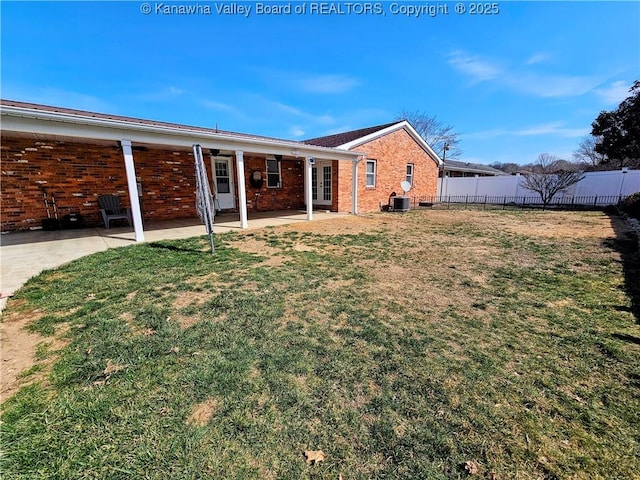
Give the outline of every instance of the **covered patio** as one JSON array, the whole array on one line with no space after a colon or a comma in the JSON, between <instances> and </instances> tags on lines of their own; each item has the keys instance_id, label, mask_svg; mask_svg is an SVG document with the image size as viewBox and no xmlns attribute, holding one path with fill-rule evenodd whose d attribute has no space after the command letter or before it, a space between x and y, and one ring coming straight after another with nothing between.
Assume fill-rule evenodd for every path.
<instances>
[{"instance_id":1,"label":"covered patio","mask_svg":"<svg viewBox=\"0 0 640 480\"><path fill-rule=\"evenodd\" d=\"M11 162L12 170L4 183L12 188L2 198L12 202L12 210L3 220L3 230L34 228L41 220L43 192L55 192L55 197L70 212L76 212L91 220L92 226L97 225L97 196L106 193L120 195L125 206L131 209L135 241L144 241L149 222L194 217L195 183L193 150L199 145L208 158L207 168L213 191L218 190L220 201L225 194L227 207L239 214L239 228L249 228L249 215L252 211L305 208L306 220L312 220L317 202L317 164L346 163L351 171L353 180L351 213L357 214L357 169L363 153L312 145L291 141L198 127L15 102L2 101L3 154ZM255 175L261 176L258 186L253 182Z\"/></svg>"}]
</instances>

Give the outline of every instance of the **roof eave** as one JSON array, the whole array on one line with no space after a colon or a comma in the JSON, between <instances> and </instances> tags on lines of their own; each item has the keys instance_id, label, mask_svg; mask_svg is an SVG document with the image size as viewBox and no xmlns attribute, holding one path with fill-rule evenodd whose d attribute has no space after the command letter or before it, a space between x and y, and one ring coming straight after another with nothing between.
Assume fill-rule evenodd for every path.
<instances>
[{"instance_id":1,"label":"roof eave","mask_svg":"<svg viewBox=\"0 0 640 480\"><path fill-rule=\"evenodd\" d=\"M63 112L46 111L9 105L1 105L2 131L55 135L88 139L113 140L117 141L125 139L135 142L189 147L198 142L204 147L237 150L265 154L275 154L323 159L357 161L361 152L309 145L293 141L249 137L186 127L158 125L115 119L100 118Z\"/></svg>"},{"instance_id":2,"label":"roof eave","mask_svg":"<svg viewBox=\"0 0 640 480\"><path fill-rule=\"evenodd\" d=\"M405 129L416 142L432 159L439 167L442 165L442 161L439 156L418 133L408 121L402 120L395 124L339 146L336 148L348 150L355 148L369 142L400 129Z\"/></svg>"}]
</instances>

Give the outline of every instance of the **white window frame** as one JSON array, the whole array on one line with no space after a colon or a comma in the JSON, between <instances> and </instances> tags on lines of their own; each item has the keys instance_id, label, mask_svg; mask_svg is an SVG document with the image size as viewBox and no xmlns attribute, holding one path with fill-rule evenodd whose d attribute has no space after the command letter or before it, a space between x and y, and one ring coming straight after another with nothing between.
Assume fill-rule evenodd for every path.
<instances>
[{"instance_id":1,"label":"white window frame","mask_svg":"<svg viewBox=\"0 0 640 480\"><path fill-rule=\"evenodd\" d=\"M413 163L407 163L406 181L410 183L411 186L413 186L414 175L415 169L415 164ZM411 173L409 173L409 168L411 171Z\"/></svg>"},{"instance_id":2,"label":"white window frame","mask_svg":"<svg viewBox=\"0 0 640 480\"><path fill-rule=\"evenodd\" d=\"M281 163L282 162L274 158L267 158L265 164L266 164L267 188L281 188L282 186ZM269 167L269 162L276 162L278 172L270 172ZM277 174L277 185L271 185L270 179Z\"/></svg>"},{"instance_id":3,"label":"white window frame","mask_svg":"<svg viewBox=\"0 0 640 480\"><path fill-rule=\"evenodd\" d=\"M366 160L365 177L365 182L366 188L376 188L377 172L377 161L373 159ZM369 164L373 165L373 172L369 172ZM370 179L372 181L370 184Z\"/></svg>"}]
</instances>

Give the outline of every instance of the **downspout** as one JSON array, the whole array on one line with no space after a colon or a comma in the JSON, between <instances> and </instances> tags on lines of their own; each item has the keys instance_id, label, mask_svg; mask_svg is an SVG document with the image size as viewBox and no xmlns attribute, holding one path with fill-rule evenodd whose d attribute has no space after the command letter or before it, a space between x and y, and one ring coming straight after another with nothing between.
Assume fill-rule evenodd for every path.
<instances>
[{"instance_id":1,"label":"downspout","mask_svg":"<svg viewBox=\"0 0 640 480\"><path fill-rule=\"evenodd\" d=\"M358 166L359 162L365 159L367 157L363 154L362 156L354 160L352 166L352 214L357 216L358 212Z\"/></svg>"}]
</instances>

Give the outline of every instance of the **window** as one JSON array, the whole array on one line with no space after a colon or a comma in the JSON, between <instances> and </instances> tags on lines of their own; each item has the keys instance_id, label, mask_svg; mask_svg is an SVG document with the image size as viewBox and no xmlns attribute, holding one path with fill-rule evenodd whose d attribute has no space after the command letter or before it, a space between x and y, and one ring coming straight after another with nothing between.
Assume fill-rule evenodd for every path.
<instances>
[{"instance_id":1,"label":"window","mask_svg":"<svg viewBox=\"0 0 640 480\"><path fill-rule=\"evenodd\" d=\"M272 188L281 188L281 182L280 163L277 159L273 159L267 158L266 162L267 164L267 187Z\"/></svg>"},{"instance_id":2,"label":"window","mask_svg":"<svg viewBox=\"0 0 640 480\"><path fill-rule=\"evenodd\" d=\"M218 194L223 194L230 193L230 178L227 159L222 161L215 161L215 165L216 187Z\"/></svg>"},{"instance_id":3,"label":"window","mask_svg":"<svg viewBox=\"0 0 640 480\"><path fill-rule=\"evenodd\" d=\"M410 183L409 184L413 186L414 166L414 164L410 163L408 163L406 167L406 181Z\"/></svg>"},{"instance_id":4,"label":"window","mask_svg":"<svg viewBox=\"0 0 640 480\"><path fill-rule=\"evenodd\" d=\"M366 187L375 187L376 183L376 160L366 160Z\"/></svg>"}]
</instances>

